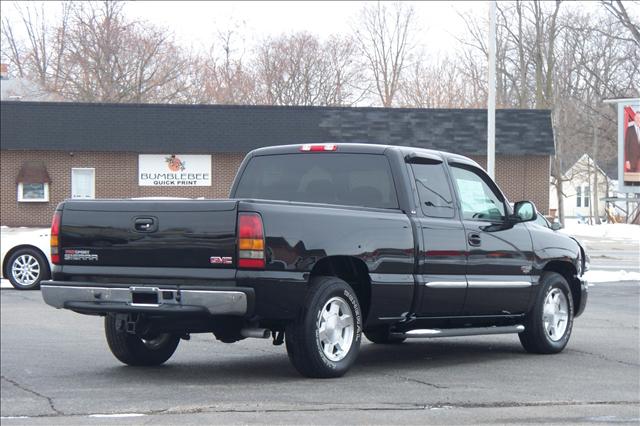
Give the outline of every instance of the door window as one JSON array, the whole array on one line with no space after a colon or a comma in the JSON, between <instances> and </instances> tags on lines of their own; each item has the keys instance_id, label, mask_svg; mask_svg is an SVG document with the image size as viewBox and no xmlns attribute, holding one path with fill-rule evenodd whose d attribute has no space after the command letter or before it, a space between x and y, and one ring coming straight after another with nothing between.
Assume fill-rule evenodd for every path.
<instances>
[{"instance_id":1,"label":"door window","mask_svg":"<svg viewBox=\"0 0 640 426\"><path fill-rule=\"evenodd\" d=\"M505 209L504 202L501 195L497 192L484 180L489 178L484 176L472 168L468 168L454 165L452 171L457 188L461 203L463 218L468 219L493 220L502 220L505 216Z\"/></svg>"},{"instance_id":2,"label":"door window","mask_svg":"<svg viewBox=\"0 0 640 426\"><path fill-rule=\"evenodd\" d=\"M445 171L441 162L435 162L433 163L415 163L411 164L414 176L422 210L425 215L430 217L445 218L452 218L454 215L453 200Z\"/></svg>"},{"instance_id":3,"label":"door window","mask_svg":"<svg viewBox=\"0 0 640 426\"><path fill-rule=\"evenodd\" d=\"M72 199L91 199L95 198L95 169L91 168L74 168L72 171Z\"/></svg>"}]
</instances>

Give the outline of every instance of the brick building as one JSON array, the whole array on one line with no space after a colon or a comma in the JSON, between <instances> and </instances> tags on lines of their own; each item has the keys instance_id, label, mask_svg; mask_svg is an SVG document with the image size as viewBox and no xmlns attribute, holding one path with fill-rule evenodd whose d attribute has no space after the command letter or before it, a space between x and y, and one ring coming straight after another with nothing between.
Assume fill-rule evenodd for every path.
<instances>
[{"instance_id":1,"label":"brick building","mask_svg":"<svg viewBox=\"0 0 640 426\"><path fill-rule=\"evenodd\" d=\"M66 198L193 197L217 198L226 196L242 158L250 150L269 145L333 142L343 143L358 142L413 146L449 151L471 157L484 166L486 162L486 110L245 106L195 105L95 104L15 101L1 103L1 164L0 223L9 226L48 226L54 207ZM496 179L511 201L531 199L544 214L548 210L550 157L554 152L554 141L549 110L497 110L496 115ZM179 180L166 180L176 176L168 173L181 173Z\"/></svg>"}]
</instances>

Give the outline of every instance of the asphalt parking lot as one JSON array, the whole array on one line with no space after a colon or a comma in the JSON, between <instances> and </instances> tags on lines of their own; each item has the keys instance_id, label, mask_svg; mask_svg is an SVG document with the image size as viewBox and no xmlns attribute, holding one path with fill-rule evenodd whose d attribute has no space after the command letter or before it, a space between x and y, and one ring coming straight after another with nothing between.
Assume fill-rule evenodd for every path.
<instances>
[{"instance_id":1,"label":"asphalt parking lot","mask_svg":"<svg viewBox=\"0 0 640 426\"><path fill-rule=\"evenodd\" d=\"M354 368L342 379L313 380L300 377L289 363L284 347L271 346L270 341L250 339L230 345L217 342L212 335L194 335L191 341L181 343L174 357L165 366L150 368L125 367L117 362L107 348L100 318L83 316L45 306L38 292L1 291L1 424L227 424L231 423L300 424L402 423L406 424L551 423L640 423L640 281L598 283L590 288L590 300L585 314L576 320L571 341L564 353L548 356L525 354L515 335L412 341L399 346L378 346L363 340L360 357ZM594 267L613 267L617 261L637 266L637 247L624 247L620 256L593 257Z\"/></svg>"}]
</instances>

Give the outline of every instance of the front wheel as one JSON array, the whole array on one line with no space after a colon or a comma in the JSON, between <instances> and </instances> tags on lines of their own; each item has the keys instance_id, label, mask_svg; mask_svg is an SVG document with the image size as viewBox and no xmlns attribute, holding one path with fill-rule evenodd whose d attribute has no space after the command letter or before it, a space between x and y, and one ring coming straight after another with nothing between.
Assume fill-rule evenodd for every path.
<instances>
[{"instance_id":1,"label":"front wheel","mask_svg":"<svg viewBox=\"0 0 640 426\"><path fill-rule=\"evenodd\" d=\"M294 367L304 376L319 378L339 377L345 374L357 358L361 341L362 329L362 318L360 306L354 290L345 282L335 277L318 277L313 279L308 293L306 306L300 317L287 327L285 332L287 352Z\"/></svg>"},{"instance_id":2,"label":"front wheel","mask_svg":"<svg viewBox=\"0 0 640 426\"><path fill-rule=\"evenodd\" d=\"M546 354L561 352L568 343L572 330L574 309L571 291L566 279L560 274L552 272L545 272L540 279L540 289L537 295L534 307L527 317L525 324L525 331L519 334L521 344L528 352Z\"/></svg>"},{"instance_id":3,"label":"front wheel","mask_svg":"<svg viewBox=\"0 0 640 426\"><path fill-rule=\"evenodd\" d=\"M34 290L39 288L41 281L48 278L48 262L40 252L30 248L25 248L17 251L10 257L6 270L8 279L14 288L20 290Z\"/></svg>"},{"instance_id":4,"label":"front wheel","mask_svg":"<svg viewBox=\"0 0 640 426\"><path fill-rule=\"evenodd\" d=\"M110 314L105 317L105 332L108 345L114 356L119 360L125 364L133 366L154 366L159 365L165 362L173 355L180 341L180 337L172 334L166 333L160 334L146 338L142 338L134 334L126 332L120 324L115 315Z\"/></svg>"}]
</instances>

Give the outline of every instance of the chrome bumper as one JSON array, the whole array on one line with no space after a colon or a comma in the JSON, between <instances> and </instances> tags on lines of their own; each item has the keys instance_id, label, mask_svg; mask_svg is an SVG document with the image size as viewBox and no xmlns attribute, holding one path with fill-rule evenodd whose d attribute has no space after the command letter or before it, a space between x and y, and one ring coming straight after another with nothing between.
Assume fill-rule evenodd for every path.
<instances>
[{"instance_id":1,"label":"chrome bumper","mask_svg":"<svg viewBox=\"0 0 640 426\"><path fill-rule=\"evenodd\" d=\"M159 312L199 311L215 315L245 315L248 307L247 296L243 291L189 290L166 289L155 287L135 287L123 288L93 287L41 284L41 292L44 300L47 304L56 308L98 312L124 311L139 312Z\"/></svg>"}]
</instances>

